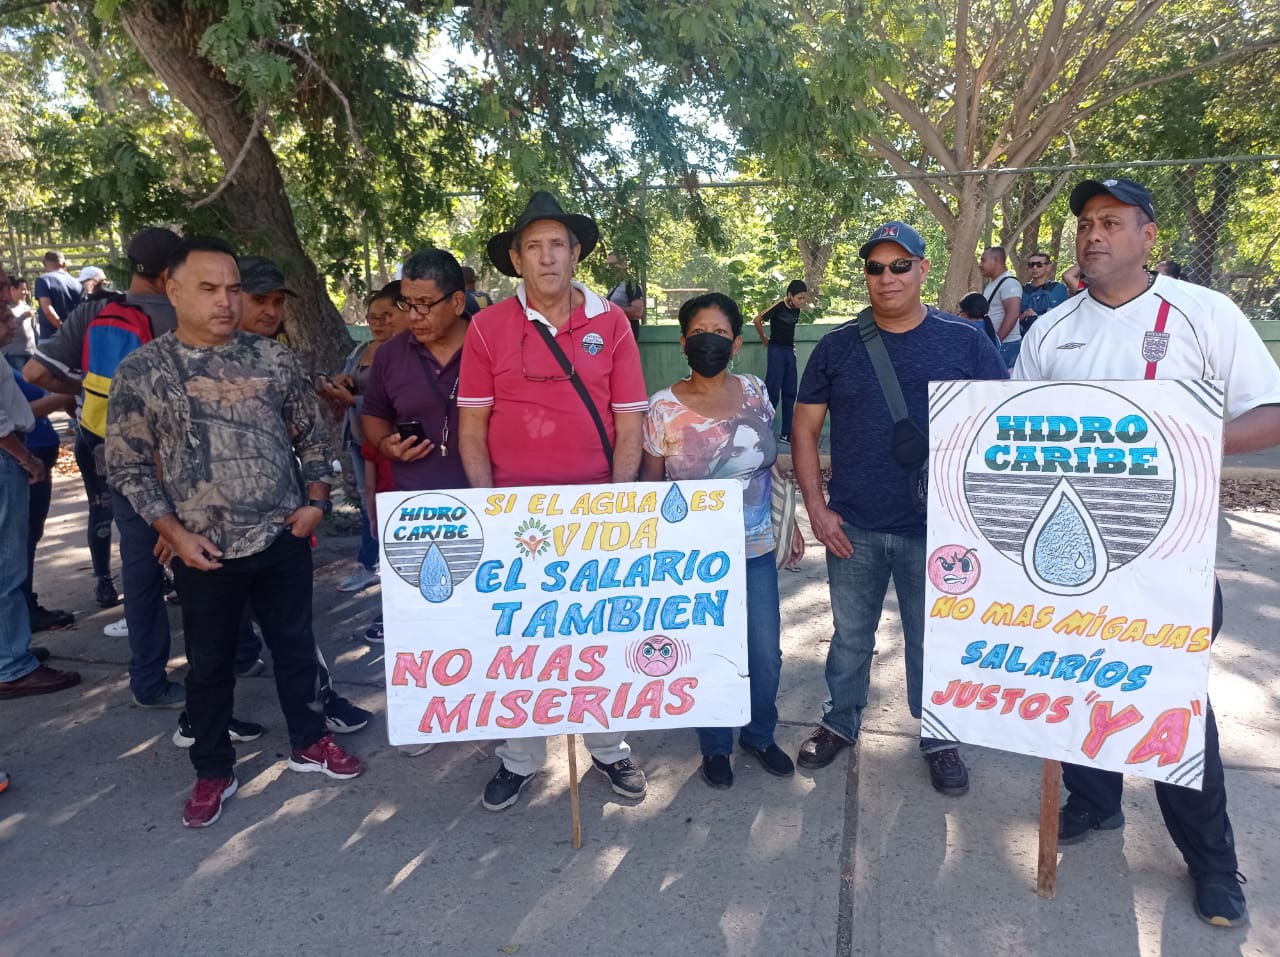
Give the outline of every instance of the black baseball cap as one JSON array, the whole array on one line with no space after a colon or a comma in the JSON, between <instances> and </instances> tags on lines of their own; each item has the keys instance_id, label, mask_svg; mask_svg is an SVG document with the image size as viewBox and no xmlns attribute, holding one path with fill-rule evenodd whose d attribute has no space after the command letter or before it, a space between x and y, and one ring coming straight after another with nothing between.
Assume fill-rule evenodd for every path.
<instances>
[{"instance_id":1,"label":"black baseball cap","mask_svg":"<svg viewBox=\"0 0 1280 957\"><path fill-rule=\"evenodd\" d=\"M877 228L859 250L860 258L866 259L873 248L882 242L894 242L906 249L910 255L924 259L926 254L926 245L924 240L916 230L908 224L898 221L892 221Z\"/></svg>"},{"instance_id":2,"label":"black baseball cap","mask_svg":"<svg viewBox=\"0 0 1280 957\"><path fill-rule=\"evenodd\" d=\"M182 239L170 229L158 227L148 227L135 234L130 240L125 253L130 262L132 272L143 276L156 277L166 269L170 258L182 243Z\"/></svg>"},{"instance_id":3,"label":"black baseball cap","mask_svg":"<svg viewBox=\"0 0 1280 957\"><path fill-rule=\"evenodd\" d=\"M1103 180L1086 180L1078 184L1070 193L1069 204L1072 214L1079 216L1087 202L1097 195L1108 194L1123 203L1137 207L1145 213L1153 222L1156 218L1151 195L1145 186L1131 179L1120 178Z\"/></svg>"},{"instance_id":4,"label":"black baseball cap","mask_svg":"<svg viewBox=\"0 0 1280 957\"><path fill-rule=\"evenodd\" d=\"M272 260L258 256L245 256L237 259L240 275L241 291L251 294L257 295L280 291L291 297L297 297L296 293L287 287L284 275L280 269Z\"/></svg>"}]
</instances>

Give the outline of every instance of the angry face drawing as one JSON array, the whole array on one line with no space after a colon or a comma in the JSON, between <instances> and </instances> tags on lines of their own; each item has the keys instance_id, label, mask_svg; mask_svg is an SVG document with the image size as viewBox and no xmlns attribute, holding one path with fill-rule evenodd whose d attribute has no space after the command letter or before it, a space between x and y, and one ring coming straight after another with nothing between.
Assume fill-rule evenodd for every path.
<instances>
[{"instance_id":1,"label":"angry face drawing","mask_svg":"<svg viewBox=\"0 0 1280 957\"><path fill-rule=\"evenodd\" d=\"M974 549L958 545L945 545L933 551L928 560L928 577L933 586L945 594L958 595L969 591L977 584L981 573L981 566Z\"/></svg>"}]
</instances>

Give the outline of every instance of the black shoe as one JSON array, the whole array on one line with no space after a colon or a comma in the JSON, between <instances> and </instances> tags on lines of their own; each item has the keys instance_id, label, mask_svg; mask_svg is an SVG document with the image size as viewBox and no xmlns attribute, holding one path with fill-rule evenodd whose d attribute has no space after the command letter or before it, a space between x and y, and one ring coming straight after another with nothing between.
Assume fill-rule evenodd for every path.
<instances>
[{"instance_id":1,"label":"black shoe","mask_svg":"<svg viewBox=\"0 0 1280 957\"><path fill-rule=\"evenodd\" d=\"M774 742L762 749L742 746L743 751L757 758L763 768L770 774L781 777L789 777L793 775L795 767L791 758L780 748Z\"/></svg>"},{"instance_id":2,"label":"black shoe","mask_svg":"<svg viewBox=\"0 0 1280 957\"><path fill-rule=\"evenodd\" d=\"M48 660L50 656L48 649L42 646L30 645L28 651L36 660L42 664Z\"/></svg>"},{"instance_id":3,"label":"black shoe","mask_svg":"<svg viewBox=\"0 0 1280 957\"><path fill-rule=\"evenodd\" d=\"M801 747L796 762L802 767L813 769L827 767L842 751L854 743L836 734L823 726L818 726Z\"/></svg>"},{"instance_id":4,"label":"black shoe","mask_svg":"<svg viewBox=\"0 0 1280 957\"><path fill-rule=\"evenodd\" d=\"M537 772L526 775L514 774L503 765L485 787L482 800L483 805L487 810L496 811L506 809L516 803L522 790Z\"/></svg>"},{"instance_id":5,"label":"black shoe","mask_svg":"<svg viewBox=\"0 0 1280 957\"><path fill-rule=\"evenodd\" d=\"M1207 924L1224 927L1238 927L1248 923L1247 905L1240 884L1248 882L1238 873L1207 873L1195 878L1194 908L1198 917Z\"/></svg>"},{"instance_id":6,"label":"black shoe","mask_svg":"<svg viewBox=\"0 0 1280 957\"><path fill-rule=\"evenodd\" d=\"M628 757L611 764L606 764L593 757L592 762L594 767L609 779L614 792L629 798L641 798L646 792L647 786L644 774Z\"/></svg>"},{"instance_id":7,"label":"black shoe","mask_svg":"<svg viewBox=\"0 0 1280 957\"><path fill-rule=\"evenodd\" d=\"M228 721L228 736L233 743L240 742L249 742L259 739L265 732L265 728L257 723L241 721L233 717ZM191 748L195 742L195 738L188 719L187 713L184 709L179 715L178 726L172 737L173 744L180 748Z\"/></svg>"},{"instance_id":8,"label":"black shoe","mask_svg":"<svg viewBox=\"0 0 1280 957\"><path fill-rule=\"evenodd\" d=\"M725 790L732 787L734 778L729 755L704 755L702 760L701 774L707 784L716 789Z\"/></svg>"},{"instance_id":9,"label":"black shoe","mask_svg":"<svg viewBox=\"0 0 1280 957\"><path fill-rule=\"evenodd\" d=\"M1118 811L1108 817L1102 817L1092 811L1076 811L1067 806L1060 808L1058 842L1061 846L1079 843L1087 838L1092 830L1112 830L1122 828L1125 822L1123 812Z\"/></svg>"},{"instance_id":10,"label":"black shoe","mask_svg":"<svg viewBox=\"0 0 1280 957\"><path fill-rule=\"evenodd\" d=\"M959 796L966 794L969 789L968 771L956 748L948 748L924 754L928 764L931 782L935 789L944 795Z\"/></svg>"},{"instance_id":11,"label":"black shoe","mask_svg":"<svg viewBox=\"0 0 1280 957\"><path fill-rule=\"evenodd\" d=\"M101 607L108 608L118 605L122 600L110 575L99 577L95 588L95 603Z\"/></svg>"},{"instance_id":12,"label":"black shoe","mask_svg":"<svg viewBox=\"0 0 1280 957\"><path fill-rule=\"evenodd\" d=\"M49 610L38 604L30 613L31 627L32 633L67 627L75 622L75 614L62 610Z\"/></svg>"}]
</instances>

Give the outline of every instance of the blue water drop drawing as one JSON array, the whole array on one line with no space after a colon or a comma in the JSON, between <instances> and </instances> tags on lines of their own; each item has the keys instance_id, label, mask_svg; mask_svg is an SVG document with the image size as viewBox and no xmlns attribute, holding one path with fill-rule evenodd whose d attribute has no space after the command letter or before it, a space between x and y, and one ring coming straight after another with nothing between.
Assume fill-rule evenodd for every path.
<instances>
[{"instance_id":1,"label":"blue water drop drawing","mask_svg":"<svg viewBox=\"0 0 1280 957\"><path fill-rule=\"evenodd\" d=\"M687 502L685 498L677 485L673 483L662 503L661 514L668 522L677 523L687 517L689 510Z\"/></svg>"},{"instance_id":2,"label":"blue water drop drawing","mask_svg":"<svg viewBox=\"0 0 1280 957\"><path fill-rule=\"evenodd\" d=\"M1032 582L1044 591L1062 595L1077 595L1092 591L1104 580L1109 570L1109 557L1105 543L1089 511L1072 486L1064 479L1055 487L1029 529L1023 548L1023 565Z\"/></svg>"},{"instance_id":3,"label":"blue water drop drawing","mask_svg":"<svg viewBox=\"0 0 1280 957\"><path fill-rule=\"evenodd\" d=\"M453 584L449 567L437 545L432 543L423 560L419 574L419 591L428 602L439 603L446 601L453 594Z\"/></svg>"}]
</instances>

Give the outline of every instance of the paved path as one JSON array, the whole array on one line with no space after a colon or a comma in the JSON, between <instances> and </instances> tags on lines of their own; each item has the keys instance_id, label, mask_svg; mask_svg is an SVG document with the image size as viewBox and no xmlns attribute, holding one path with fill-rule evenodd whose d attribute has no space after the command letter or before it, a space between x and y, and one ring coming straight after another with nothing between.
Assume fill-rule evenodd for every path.
<instances>
[{"instance_id":1,"label":"paved path","mask_svg":"<svg viewBox=\"0 0 1280 957\"><path fill-rule=\"evenodd\" d=\"M699 778L696 742L690 731L638 734L631 740L651 786L639 805L619 799L581 759L584 847L571 850L564 746L553 745L548 767L513 810L493 815L480 808L479 793L496 766L491 743L441 746L423 757L405 758L385 743L381 650L347 638L377 606L377 589L349 597L335 591L354 549L350 540L329 540L317 552L316 619L342 691L379 714L372 726L342 740L370 763L368 775L346 784L286 771L286 739L269 675L239 682L237 714L269 724L268 736L239 750L241 790L207 831L184 830L179 816L193 776L185 754L169 742L176 714L132 707L127 691L125 643L100 632L118 613L94 608L77 480L60 476L36 582L46 604L80 612L76 628L40 638L63 666L79 668L86 680L70 693L0 703L0 765L15 781L0 801L0 954L389 954L924 955L1280 955L1280 763L1273 748L1279 722L1280 514L1230 513L1222 519L1220 564L1228 605L1227 625L1215 650L1211 689L1222 728L1232 810L1253 917L1251 929L1221 932L1198 923L1189 906L1190 883L1161 824L1151 787L1135 778L1126 794L1127 828L1064 850L1056 901L1041 901L1033 893L1039 761L968 747L974 787L964 799L945 799L930 789L903 698L900 628L892 608L886 614L864 737L856 753L823 770L781 782L736 756L737 783L729 793L711 791ZM782 574L784 642L780 743L793 752L808 732L825 695L823 665L830 629L824 560L812 545L799 574Z\"/></svg>"}]
</instances>

